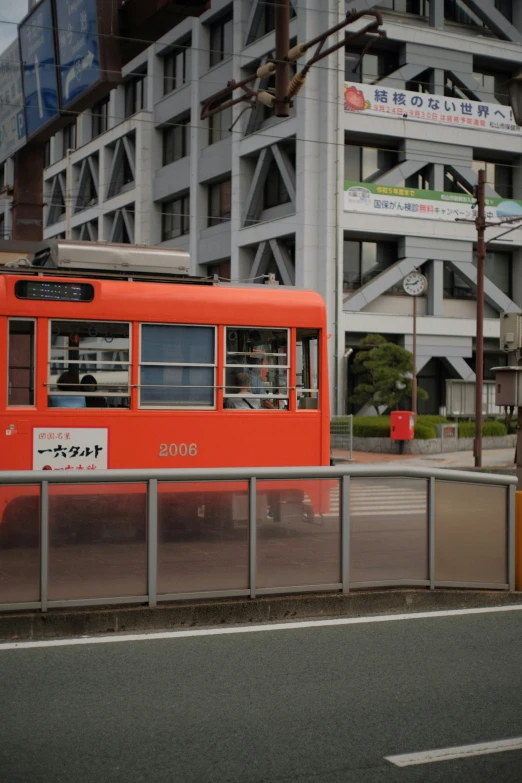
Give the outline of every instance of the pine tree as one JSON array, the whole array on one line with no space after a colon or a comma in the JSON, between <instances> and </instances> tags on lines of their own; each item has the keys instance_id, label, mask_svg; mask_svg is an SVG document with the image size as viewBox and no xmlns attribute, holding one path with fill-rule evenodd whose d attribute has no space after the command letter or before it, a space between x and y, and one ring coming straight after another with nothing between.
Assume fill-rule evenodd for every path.
<instances>
[{"instance_id":1,"label":"pine tree","mask_svg":"<svg viewBox=\"0 0 522 783\"><path fill-rule=\"evenodd\" d=\"M360 343L360 348L353 363L352 370L355 375L359 376L359 380L350 401L361 406L369 404L373 407L378 415L380 408L393 409L403 397L411 398L412 386L413 356L409 351L387 340L381 335L372 334L363 338ZM428 393L418 386L417 393L418 399L428 399Z\"/></svg>"}]
</instances>

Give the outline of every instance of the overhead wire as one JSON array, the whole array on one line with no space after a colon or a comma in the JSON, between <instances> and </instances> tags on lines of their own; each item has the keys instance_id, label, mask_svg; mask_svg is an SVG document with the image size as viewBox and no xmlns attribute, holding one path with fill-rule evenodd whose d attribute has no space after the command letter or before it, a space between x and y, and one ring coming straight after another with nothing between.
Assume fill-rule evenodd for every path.
<instances>
[{"instance_id":1,"label":"overhead wire","mask_svg":"<svg viewBox=\"0 0 522 783\"><path fill-rule=\"evenodd\" d=\"M347 146L343 143L335 142L331 142L323 140L317 140L301 139L296 136L295 137L283 136L278 136L271 133L265 133L262 131L256 131L256 137L262 136L276 140L301 141L305 142L309 141L314 144L326 144L338 146ZM146 41L142 39L134 38L127 38L120 35L120 40L126 40L139 43L145 43L148 47L153 46L160 46L164 48L168 45L160 41ZM178 127L181 125L195 129L206 130L206 126L202 126L180 122L166 122L161 125L159 129L162 129L166 127ZM300 99L313 100L323 103L329 103L334 105L338 105L338 101L325 101L319 98L319 99L304 95L305 96L300 96ZM151 124L158 128L158 124L152 120L147 120L143 118L134 118L135 123L139 122ZM156 78L161 79L165 78L163 74L155 74L153 75L147 74L147 79L152 79ZM323 70L336 71L338 74L341 69L321 66L315 66ZM187 43L186 49L192 49L196 51L209 51L209 48L199 49L188 44ZM126 78L131 75L142 76L144 75L142 71L131 72L126 74ZM384 151L394 151L394 148L388 148L370 147L373 149L378 149ZM237 131L229 131L230 135L233 133L237 133L242 137L244 137L244 132L241 130ZM107 207L100 207L96 208L105 214L107 214ZM247 58L252 62L252 58L251 56L239 53L239 56ZM109 118L115 119L119 122L123 121L123 118L111 116ZM183 48L184 44L176 44L174 48L178 49ZM310 9L303 6L297 6L303 10L318 10L316 9ZM501 164L515 168L522 168L519 166L512 165L508 164ZM421 80L415 79L411 79L419 84L424 84ZM161 212L160 215L173 215L170 212L166 213ZM78 195L77 193L69 191L71 196ZM216 216L206 216L207 218L218 219ZM271 3L265 2L264 5L275 5L275 3ZM61 32L62 28L54 27L54 29ZM70 113L79 115L83 112L72 112ZM56 62L55 66L58 70L60 67ZM219 49L219 53L225 55L223 51ZM296 225L296 221L291 221L292 225ZM9 24L16 24L6 20L5 21ZM223 82L212 82L221 85ZM85 209L93 209L96 207L88 207ZM133 213L140 212L135 209L134 208ZM206 84L212 83L205 79ZM463 71L461 72L469 75L468 72ZM441 155L441 162L445 157ZM57 161L51 165L55 165L60 161ZM227 221L229 219L223 219L223 221ZM20 107L21 103L16 105ZM93 115L96 116L104 116L102 115ZM359 146L362 148L362 145L354 145ZM53 206L52 202L49 206ZM179 213L185 215L187 213ZM225 58L223 55L223 61ZM192 80L186 80L191 82ZM327 11L326 13L331 13ZM75 163L74 165L79 165Z\"/></svg>"},{"instance_id":2,"label":"overhead wire","mask_svg":"<svg viewBox=\"0 0 522 783\"><path fill-rule=\"evenodd\" d=\"M222 49L212 49L208 47L195 47L190 43L186 44L182 41L191 35L189 31L181 36L180 42L167 42L160 40L152 40L120 35L98 33L98 37L106 37L119 40L124 42L144 44L147 49L151 47L159 47L163 49L173 49L178 50L185 49L200 52L221 54L224 61L233 56L246 59L251 63L256 61L259 57L255 58L250 54L242 52L226 51ZM31 27L59 32L83 33L82 31L69 28L61 28L55 24L50 26L27 24ZM305 10L336 15L336 13L302 6L297 6L298 10ZM338 69L317 63L314 68L320 70L327 70L338 71ZM129 71L125 73L125 77L143 75L142 71ZM0 19L0 24L19 25L15 22ZM454 73L461 73L469 75L469 71L452 69ZM121 70L113 71L107 70L108 73L121 73ZM56 62L53 67L60 70L60 65ZM263 2L264 5L276 5L275 3ZM145 54L145 51L137 55L132 60ZM263 35L268 35L275 31L271 30ZM159 75L152 78L164 78ZM141 68L145 62L136 67ZM269 51L275 48L271 47Z\"/></svg>"}]
</instances>

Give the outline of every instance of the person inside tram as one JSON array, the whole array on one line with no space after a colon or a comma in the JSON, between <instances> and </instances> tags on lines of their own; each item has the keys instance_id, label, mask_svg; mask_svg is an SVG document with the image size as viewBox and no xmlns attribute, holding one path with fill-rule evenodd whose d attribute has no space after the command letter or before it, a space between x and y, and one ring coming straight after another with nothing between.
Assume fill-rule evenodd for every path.
<instances>
[{"instance_id":1,"label":"person inside tram","mask_svg":"<svg viewBox=\"0 0 522 783\"><path fill-rule=\"evenodd\" d=\"M263 356L249 357L249 358L250 363L256 365L250 369L250 383L251 393L256 394L265 394L265 383L262 376Z\"/></svg>"},{"instance_id":2,"label":"person inside tram","mask_svg":"<svg viewBox=\"0 0 522 783\"><path fill-rule=\"evenodd\" d=\"M86 408L86 400L85 396L74 394L62 394L58 395L49 395L49 407L68 408ZM57 381L57 387L60 392L76 392L83 391L79 381L79 374L72 371L65 371L59 377Z\"/></svg>"},{"instance_id":3,"label":"person inside tram","mask_svg":"<svg viewBox=\"0 0 522 783\"><path fill-rule=\"evenodd\" d=\"M224 406L228 409L259 409L263 408L272 409L276 407L271 400L267 399L262 401L256 397L256 398L247 397L246 395L252 394L250 386L250 378L248 373L244 372L239 372L236 377L236 385L238 388L237 397L228 397Z\"/></svg>"},{"instance_id":4,"label":"person inside tram","mask_svg":"<svg viewBox=\"0 0 522 783\"><path fill-rule=\"evenodd\" d=\"M108 406L106 398L92 394L97 391L97 383L96 378L92 375L85 375L81 381L82 389L86 394L86 407L91 408L107 408ZM87 396L90 394L94 396Z\"/></svg>"}]
</instances>

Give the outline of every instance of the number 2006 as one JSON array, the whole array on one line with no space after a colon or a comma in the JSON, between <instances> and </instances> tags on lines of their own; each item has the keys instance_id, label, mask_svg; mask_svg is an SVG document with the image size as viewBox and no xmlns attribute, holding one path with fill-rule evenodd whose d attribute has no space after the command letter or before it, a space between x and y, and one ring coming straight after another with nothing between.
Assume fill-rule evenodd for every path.
<instances>
[{"instance_id":1,"label":"number 2006","mask_svg":"<svg viewBox=\"0 0 522 783\"><path fill-rule=\"evenodd\" d=\"M160 444L159 457L175 457L179 456L183 457L188 456L193 457L197 455L197 444L194 443L188 444L183 443L179 444L172 443L170 444Z\"/></svg>"}]
</instances>

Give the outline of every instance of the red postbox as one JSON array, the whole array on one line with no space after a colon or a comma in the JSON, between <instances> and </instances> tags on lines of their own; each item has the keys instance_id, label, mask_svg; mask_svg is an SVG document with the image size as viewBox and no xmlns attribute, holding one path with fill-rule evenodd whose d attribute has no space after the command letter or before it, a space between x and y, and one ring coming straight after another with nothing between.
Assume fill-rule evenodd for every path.
<instances>
[{"instance_id":1,"label":"red postbox","mask_svg":"<svg viewBox=\"0 0 522 783\"><path fill-rule=\"evenodd\" d=\"M402 441L411 440L414 438L414 430L415 418L413 412L409 411L392 411L390 415L390 439Z\"/></svg>"}]
</instances>

